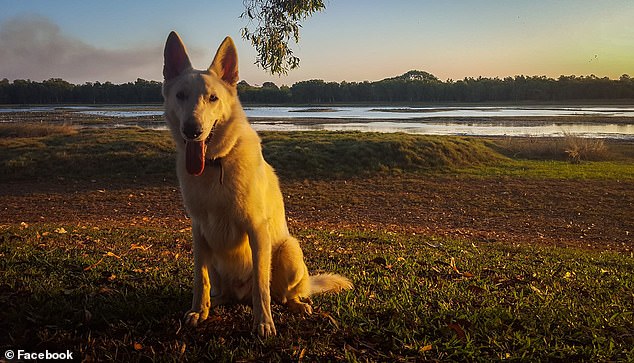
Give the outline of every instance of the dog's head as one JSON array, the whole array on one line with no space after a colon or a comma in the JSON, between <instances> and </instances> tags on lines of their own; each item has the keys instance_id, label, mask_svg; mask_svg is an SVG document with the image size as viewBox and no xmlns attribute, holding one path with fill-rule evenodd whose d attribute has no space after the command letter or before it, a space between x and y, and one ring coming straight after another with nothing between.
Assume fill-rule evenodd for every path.
<instances>
[{"instance_id":1,"label":"dog's head","mask_svg":"<svg viewBox=\"0 0 634 363\"><path fill-rule=\"evenodd\" d=\"M226 37L220 46L208 70L197 70L193 69L185 47L179 36L175 32L171 32L166 42L164 53L164 65L163 72L164 78L163 89L166 117L170 128L178 145L181 138L185 146L187 170L190 174L199 175L203 172L206 146L211 140L215 127L219 126L231 117L232 109L237 99L238 65L237 52L231 37Z\"/></svg>"}]
</instances>

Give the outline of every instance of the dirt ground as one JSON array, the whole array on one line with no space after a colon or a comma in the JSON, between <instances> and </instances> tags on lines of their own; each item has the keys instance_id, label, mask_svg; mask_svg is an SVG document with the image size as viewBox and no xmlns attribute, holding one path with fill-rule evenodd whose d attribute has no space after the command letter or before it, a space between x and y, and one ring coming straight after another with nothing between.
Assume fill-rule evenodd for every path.
<instances>
[{"instance_id":1,"label":"dirt ground","mask_svg":"<svg viewBox=\"0 0 634 363\"><path fill-rule=\"evenodd\" d=\"M282 186L290 229L308 228L337 230L356 229L420 234L434 238L462 238L479 244L495 241L507 242L511 244L545 244L627 252L634 252L634 185L630 182L598 180L545 180L512 178L490 179L444 176L389 176L363 179L324 181L283 181ZM183 208L177 184L173 181L146 181L141 183L75 182L66 180L49 183L7 183L0 185L0 224L39 223L107 227L131 226L184 229L190 226Z\"/></svg>"}]
</instances>

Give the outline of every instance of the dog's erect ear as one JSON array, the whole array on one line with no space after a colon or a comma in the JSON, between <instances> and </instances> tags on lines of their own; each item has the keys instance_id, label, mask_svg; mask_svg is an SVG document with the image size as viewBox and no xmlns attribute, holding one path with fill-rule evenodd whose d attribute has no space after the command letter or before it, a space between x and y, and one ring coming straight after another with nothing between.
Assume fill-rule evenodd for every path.
<instances>
[{"instance_id":1,"label":"dog's erect ear","mask_svg":"<svg viewBox=\"0 0 634 363\"><path fill-rule=\"evenodd\" d=\"M209 71L213 72L224 81L230 85L235 86L239 80L238 71L238 62L237 51L231 37L226 37L220 46L209 69Z\"/></svg>"},{"instance_id":2,"label":"dog's erect ear","mask_svg":"<svg viewBox=\"0 0 634 363\"><path fill-rule=\"evenodd\" d=\"M191 68L191 64L184 45L182 41L176 32L172 31L169 35L166 42L164 52L164 63L163 74L165 80L170 80L180 75L184 71Z\"/></svg>"}]
</instances>

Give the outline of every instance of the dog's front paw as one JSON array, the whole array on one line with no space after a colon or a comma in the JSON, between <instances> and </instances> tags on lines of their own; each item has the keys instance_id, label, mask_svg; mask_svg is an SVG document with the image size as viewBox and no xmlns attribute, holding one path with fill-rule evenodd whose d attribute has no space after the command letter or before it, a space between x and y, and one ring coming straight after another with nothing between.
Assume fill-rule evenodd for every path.
<instances>
[{"instance_id":1,"label":"dog's front paw","mask_svg":"<svg viewBox=\"0 0 634 363\"><path fill-rule=\"evenodd\" d=\"M190 310L186 313L184 317L185 323L186 325L191 327L195 327L200 323L207 319L208 315L208 311L201 311L203 312Z\"/></svg>"},{"instance_id":2,"label":"dog's front paw","mask_svg":"<svg viewBox=\"0 0 634 363\"><path fill-rule=\"evenodd\" d=\"M272 321L268 322L256 323L255 330L257 330L258 334L261 338L268 338L276 335L276 331L274 323Z\"/></svg>"}]
</instances>

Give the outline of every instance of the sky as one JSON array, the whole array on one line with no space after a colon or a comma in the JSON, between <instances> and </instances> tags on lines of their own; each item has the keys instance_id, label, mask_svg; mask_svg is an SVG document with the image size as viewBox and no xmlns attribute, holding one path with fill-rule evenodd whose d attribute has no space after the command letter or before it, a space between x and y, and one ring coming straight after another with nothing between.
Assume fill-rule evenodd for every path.
<instances>
[{"instance_id":1,"label":"sky","mask_svg":"<svg viewBox=\"0 0 634 363\"><path fill-rule=\"evenodd\" d=\"M231 36L237 45L240 63L240 78L255 86L268 81L289 86L298 81L313 79L340 82L373 81L402 74L410 70L424 70L443 80L470 77L544 76L556 78L562 75L593 75L617 79L623 74L634 75L634 0L448 0L438 1L416 0L325 0L326 9L303 22L299 44L291 44L294 54L301 59L299 68L282 77L271 75L255 65L256 53L249 43L242 39L240 30L249 23L240 17L244 9L243 0L134 0L89 1L85 0L0 0L0 78L42 80L58 77L77 84L94 81L123 83L138 79L162 81L163 47L169 31L176 30L187 46L194 68L204 69L209 66L217 48L225 36Z\"/></svg>"}]
</instances>

